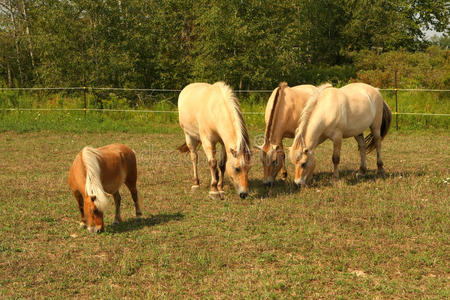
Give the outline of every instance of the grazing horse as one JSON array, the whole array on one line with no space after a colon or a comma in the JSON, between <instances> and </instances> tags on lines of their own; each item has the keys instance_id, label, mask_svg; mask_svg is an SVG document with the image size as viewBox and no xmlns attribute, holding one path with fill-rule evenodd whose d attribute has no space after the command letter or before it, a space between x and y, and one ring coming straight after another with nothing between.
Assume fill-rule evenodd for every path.
<instances>
[{"instance_id":1,"label":"grazing horse","mask_svg":"<svg viewBox=\"0 0 450 300\"><path fill-rule=\"evenodd\" d=\"M231 179L240 197L244 199L248 194L248 174L250 167L250 157L249 138L246 127L240 108L239 103L231 88L221 81L212 85L205 83L191 83L181 91L178 101L179 119L180 125L184 132L186 142L177 149L182 152L190 152L194 173L194 184L191 189L199 188L197 168L198 157L197 152L197 146L201 143L208 160L211 174L210 197L223 199L224 195L223 186L223 179L225 171ZM217 142L222 145L219 161L219 171L215 155Z\"/></svg>"},{"instance_id":2,"label":"grazing horse","mask_svg":"<svg viewBox=\"0 0 450 300\"><path fill-rule=\"evenodd\" d=\"M366 171L366 152L370 152L376 148L377 152L377 158L378 174L384 175L383 163L381 157L381 142L388 132L391 122L392 115L388 106L384 101L378 89L363 83L353 83L340 88L322 87L309 99L302 113L299 127L290 150L290 158L295 167L295 183L300 186L306 185L311 179L315 165L314 151L316 147L327 139L332 140L334 145L332 160L334 167L333 178L339 178L338 166L340 159L340 151L343 138L354 137L358 143L361 159L360 167L357 176L364 175ZM371 132L364 140L363 131L370 127Z\"/></svg>"},{"instance_id":3,"label":"grazing horse","mask_svg":"<svg viewBox=\"0 0 450 300\"><path fill-rule=\"evenodd\" d=\"M103 215L109 203L107 196L113 195L115 203L115 218L114 223L121 222L120 211L120 207L121 197L119 193L120 186L125 183L131 193L135 206L137 219L142 216L141 209L142 204L136 188L137 175L136 160L135 154L133 150L127 146L120 144L112 144L97 149L89 147L85 147L79 152L74 161L70 170L68 181L71 190L78 204L81 215L81 225L84 229L87 225L89 232L98 232L104 229Z\"/></svg>"},{"instance_id":4,"label":"grazing horse","mask_svg":"<svg viewBox=\"0 0 450 300\"><path fill-rule=\"evenodd\" d=\"M281 82L277 88L273 90L266 107L265 116L265 122L266 124L264 142L262 146L255 146L257 152L260 152L260 157L264 170L264 174L263 181L265 185L272 185L277 175L281 169L281 179L286 181L287 173L285 162L285 153L282 142L283 138L294 138L296 129L299 125L301 113L308 99L318 88L312 85L301 85L289 87L286 82Z\"/></svg>"}]
</instances>

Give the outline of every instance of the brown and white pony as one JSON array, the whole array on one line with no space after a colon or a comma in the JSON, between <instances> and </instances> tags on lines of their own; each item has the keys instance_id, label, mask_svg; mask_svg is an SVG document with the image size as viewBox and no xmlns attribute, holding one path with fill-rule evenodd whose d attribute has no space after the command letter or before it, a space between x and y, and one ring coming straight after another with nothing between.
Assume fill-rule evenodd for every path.
<instances>
[{"instance_id":1,"label":"brown and white pony","mask_svg":"<svg viewBox=\"0 0 450 300\"><path fill-rule=\"evenodd\" d=\"M299 126L301 113L307 101L318 88L312 85L301 85L289 87L286 82L281 82L277 88L273 90L266 107L265 116L265 122L266 124L264 142L263 146L255 146L256 150L260 153L260 157L264 170L264 174L263 181L265 185L272 185L277 175L281 171L281 179L286 181L287 175L285 160L285 153L282 142L283 138L295 138L295 131Z\"/></svg>"},{"instance_id":2,"label":"brown and white pony","mask_svg":"<svg viewBox=\"0 0 450 300\"><path fill-rule=\"evenodd\" d=\"M212 179L209 193L211 198L224 198L223 179L225 170L232 181L240 197L244 199L248 194L248 174L250 167L250 157L249 138L246 127L240 108L239 103L231 88L223 82L218 82L212 85L205 83L192 83L185 87L179 95L178 104L180 126L184 131L186 143L177 148L182 152L190 152L194 173L194 184L191 188L195 189L199 187L197 168L198 157L197 152L197 146L201 143L208 160ZM217 142L222 145L222 150L219 156L219 169L217 169L217 162L215 155Z\"/></svg>"},{"instance_id":3,"label":"brown and white pony","mask_svg":"<svg viewBox=\"0 0 450 300\"><path fill-rule=\"evenodd\" d=\"M332 158L334 169L333 178L339 178L338 166L340 159L340 151L343 138L354 137L358 143L361 159L360 167L357 176L364 175L366 171L366 154L375 149L377 150L377 165L379 174L384 174L383 163L381 157L381 142L388 132L391 122L391 112L388 106L384 101L378 89L363 83L353 83L340 88L322 87L309 99L302 113L300 124L292 145L290 155L291 160L295 167L295 183L300 186L306 185L311 179L315 165L314 151L316 147L327 139L332 139L334 148ZM363 131L370 127L371 132L364 140Z\"/></svg>"},{"instance_id":4,"label":"brown and white pony","mask_svg":"<svg viewBox=\"0 0 450 300\"><path fill-rule=\"evenodd\" d=\"M109 203L108 196L113 195L116 209L114 223L121 222L120 211L120 207L121 197L119 193L120 186L125 183L131 193L135 206L137 219L142 216L141 209L142 204L136 187L137 175L136 159L134 151L126 145L120 144L113 144L98 148L85 147L79 152L74 161L70 170L68 181L71 190L78 204L81 215L81 225L84 229L87 225L89 232L98 232L104 229L103 215Z\"/></svg>"}]
</instances>

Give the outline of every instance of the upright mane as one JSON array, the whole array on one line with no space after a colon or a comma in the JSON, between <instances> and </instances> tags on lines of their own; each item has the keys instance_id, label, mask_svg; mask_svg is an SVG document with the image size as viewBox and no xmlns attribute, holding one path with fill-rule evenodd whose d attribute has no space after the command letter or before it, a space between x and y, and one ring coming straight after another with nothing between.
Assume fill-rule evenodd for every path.
<instances>
[{"instance_id":1,"label":"upright mane","mask_svg":"<svg viewBox=\"0 0 450 300\"><path fill-rule=\"evenodd\" d=\"M233 120L232 121L237 137L236 147L237 147L236 151L241 151L245 154L250 154L250 144L249 137L246 126L245 121L241 112L239 102L237 98L230 87L223 82L218 82L214 85L218 85L222 91L223 97L231 115Z\"/></svg>"},{"instance_id":2,"label":"upright mane","mask_svg":"<svg viewBox=\"0 0 450 300\"><path fill-rule=\"evenodd\" d=\"M296 130L296 134L293 143L293 145L297 146L300 144L301 140L304 135L305 131L310 119L311 114L317 103L320 94L323 90L327 88L332 87L332 85L328 83L327 83L320 85L316 91L309 97L303 110L301 114L300 123L298 129Z\"/></svg>"},{"instance_id":3,"label":"upright mane","mask_svg":"<svg viewBox=\"0 0 450 300\"><path fill-rule=\"evenodd\" d=\"M277 110L279 106L278 103L280 102L279 99L282 98L282 93L284 92L284 88L288 86L286 82L281 82L278 87L272 105L268 122L265 133L265 144L269 143L270 141L270 137L272 136L273 132L273 128L274 118L276 114Z\"/></svg>"}]
</instances>

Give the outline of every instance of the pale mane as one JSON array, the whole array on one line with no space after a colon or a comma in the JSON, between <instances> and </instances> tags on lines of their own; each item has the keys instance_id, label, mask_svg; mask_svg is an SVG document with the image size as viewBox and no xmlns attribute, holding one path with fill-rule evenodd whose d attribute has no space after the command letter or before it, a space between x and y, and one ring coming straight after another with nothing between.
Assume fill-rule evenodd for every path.
<instances>
[{"instance_id":1,"label":"pale mane","mask_svg":"<svg viewBox=\"0 0 450 300\"><path fill-rule=\"evenodd\" d=\"M282 94L284 89L287 85L287 82L281 82L277 88L277 90L273 101L270 110L269 121L268 121L265 133L265 144L270 142L270 137L272 136L273 132L275 117L277 111L279 106L278 103L280 102L278 98L281 98L281 92Z\"/></svg>"},{"instance_id":2,"label":"pale mane","mask_svg":"<svg viewBox=\"0 0 450 300\"><path fill-rule=\"evenodd\" d=\"M303 110L301 114L300 123L298 129L296 130L296 134L293 143L293 145L299 146L301 139L304 135L305 131L310 119L310 117L317 103L320 94L323 90L327 88L332 87L332 85L328 83L327 83L320 85L316 91L309 97Z\"/></svg>"},{"instance_id":3,"label":"pale mane","mask_svg":"<svg viewBox=\"0 0 450 300\"><path fill-rule=\"evenodd\" d=\"M239 102L237 98L230 87L223 82L218 82L214 84L219 86L221 90L226 104L232 117L233 126L235 130L237 136L236 149L237 151L250 152L250 145L248 133L246 127L245 121L241 112Z\"/></svg>"}]
</instances>

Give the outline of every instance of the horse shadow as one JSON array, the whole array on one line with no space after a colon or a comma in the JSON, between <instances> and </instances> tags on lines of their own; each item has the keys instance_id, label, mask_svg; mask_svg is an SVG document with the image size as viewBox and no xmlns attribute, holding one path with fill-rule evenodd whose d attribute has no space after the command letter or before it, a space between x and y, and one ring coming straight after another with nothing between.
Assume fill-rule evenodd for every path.
<instances>
[{"instance_id":1,"label":"horse shadow","mask_svg":"<svg viewBox=\"0 0 450 300\"><path fill-rule=\"evenodd\" d=\"M184 214L178 212L176 213L166 213L155 215L149 217L138 219L131 219L121 222L117 224L112 224L106 227L106 232L111 233L120 233L133 231L147 227L151 227L156 225L168 223L168 222L173 220L178 221L184 219Z\"/></svg>"},{"instance_id":2,"label":"horse shadow","mask_svg":"<svg viewBox=\"0 0 450 300\"><path fill-rule=\"evenodd\" d=\"M284 195L291 194L298 190L293 181L289 180L284 181L280 179L276 180L271 187L264 185L262 179L250 179L249 182L252 192L252 196L256 198L267 198L279 195Z\"/></svg>"},{"instance_id":3,"label":"horse shadow","mask_svg":"<svg viewBox=\"0 0 450 300\"><path fill-rule=\"evenodd\" d=\"M383 175L377 174L376 170L367 170L365 175L358 177L356 176L357 170L347 169L341 169L339 172L339 177L338 181L342 181L351 186L367 182L374 182L380 179L385 180L390 178L401 177L405 178L413 176L424 176L425 172L420 170L412 172L408 171L387 172ZM254 179L248 180L253 190L253 197L258 198L267 198L279 195L284 195L293 194L299 192L300 188L295 185L292 178L288 178L285 182L280 179L275 181L271 188L264 185L262 179ZM313 179L308 188L320 188L333 186L334 179L333 178L333 172L318 172L313 174Z\"/></svg>"}]
</instances>

